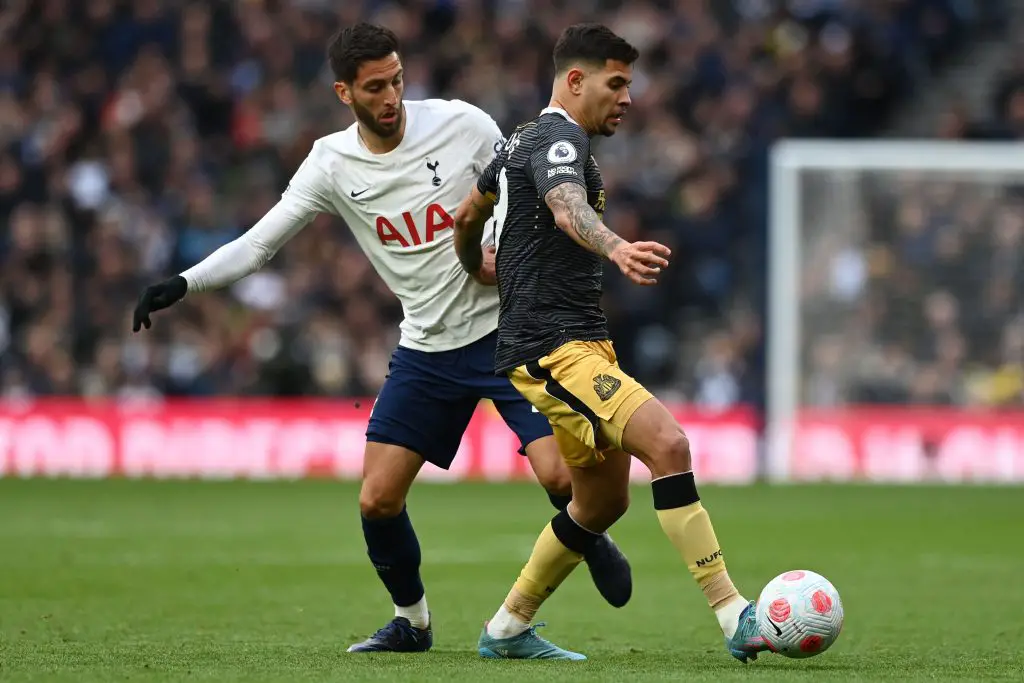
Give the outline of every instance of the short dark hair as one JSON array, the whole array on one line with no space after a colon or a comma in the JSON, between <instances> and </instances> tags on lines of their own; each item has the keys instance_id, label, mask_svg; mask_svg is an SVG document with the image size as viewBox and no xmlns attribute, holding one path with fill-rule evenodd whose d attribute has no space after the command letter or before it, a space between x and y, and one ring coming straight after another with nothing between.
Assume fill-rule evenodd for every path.
<instances>
[{"instance_id":1,"label":"short dark hair","mask_svg":"<svg viewBox=\"0 0 1024 683\"><path fill-rule=\"evenodd\" d=\"M337 81L352 83L356 77L360 66L366 62L384 58L399 51L399 43L395 34L385 27L362 22L338 31L331 39L328 49L328 58L334 76Z\"/></svg>"},{"instance_id":2,"label":"short dark hair","mask_svg":"<svg viewBox=\"0 0 1024 683\"><path fill-rule=\"evenodd\" d=\"M553 59L556 73L563 73L576 64L584 62L603 66L608 59L631 64L639 58L639 51L629 43L602 24L594 23L581 23L567 27L559 37L553 51Z\"/></svg>"}]
</instances>

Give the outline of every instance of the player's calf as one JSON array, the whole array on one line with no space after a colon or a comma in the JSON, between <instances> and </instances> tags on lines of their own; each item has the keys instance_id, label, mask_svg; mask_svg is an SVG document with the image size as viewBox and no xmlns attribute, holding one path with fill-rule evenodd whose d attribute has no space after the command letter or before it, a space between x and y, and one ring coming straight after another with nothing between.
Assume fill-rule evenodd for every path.
<instances>
[{"instance_id":1,"label":"player's calf","mask_svg":"<svg viewBox=\"0 0 1024 683\"><path fill-rule=\"evenodd\" d=\"M388 591L394 605L394 619L365 641L349 648L349 652L378 652L383 651L418 652L430 649L432 642L429 610L420 573L421 549L405 504L407 494L423 461L417 454L401 446L368 440L364 461L363 480L359 499L362 528L368 556L378 576Z\"/></svg>"},{"instance_id":2,"label":"player's calf","mask_svg":"<svg viewBox=\"0 0 1024 683\"><path fill-rule=\"evenodd\" d=\"M567 510L568 516L586 533L581 539L581 551L596 588L609 604L618 608L625 606L631 598L632 590L631 568L626 557L611 538L607 531L627 510L629 504L628 491L618 495L609 496L604 503L585 507L575 497Z\"/></svg>"},{"instance_id":3,"label":"player's calf","mask_svg":"<svg viewBox=\"0 0 1024 683\"><path fill-rule=\"evenodd\" d=\"M629 504L629 471L631 460L628 454L615 450L605 452L602 460L590 466L567 468L570 472L572 479L573 500L569 507L569 512L573 520L583 527L595 533L602 533L612 526L627 511Z\"/></svg>"},{"instance_id":4,"label":"player's calf","mask_svg":"<svg viewBox=\"0 0 1024 683\"><path fill-rule=\"evenodd\" d=\"M628 603L632 592L631 568L626 558L612 540L606 531L627 511L629 504L629 471L631 457L619 451L607 451L603 461L589 467L572 467L574 498L568 509L571 518L577 525L595 535L596 539L588 543L583 553L589 572L600 594L614 607L621 607Z\"/></svg>"},{"instance_id":5,"label":"player's calf","mask_svg":"<svg viewBox=\"0 0 1024 683\"><path fill-rule=\"evenodd\" d=\"M596 588L609 604L615 607L621 607L628 603L632 592L631 568L627 559L606 531L628 508L628 480L629 456L621 453L609 454L605 461L593 468L567 467L554 437L545 437L530 443L525 450L539 482L546 488L552 505L560 511L566 511L573 499L572 492L578 492L572 517L583 528L592 532L595 538L581 551ZM600 499L594 504L587 504L588 496L595 497L594 489L584 480L578 487L572 483L576 476L593 478L597 470L608 473L615 481L611 489L602 488L596 494ZM580 507L581 503L594 510L594 515ZM597 476L595 484L608 479Z\"/></svg>"}]
</instances>

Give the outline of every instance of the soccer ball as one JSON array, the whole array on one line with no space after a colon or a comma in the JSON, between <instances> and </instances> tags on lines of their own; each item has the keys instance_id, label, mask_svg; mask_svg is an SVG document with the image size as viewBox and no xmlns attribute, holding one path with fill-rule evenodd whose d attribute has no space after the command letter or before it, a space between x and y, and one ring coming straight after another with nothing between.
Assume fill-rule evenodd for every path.
<instances>
[{"instance_id":1,"label":"soccer ball","mask_svg":"<svg viewBox=\"0 0 1024 683\"><path fill-rule=\"evenodd\" d=\"M840 633L844 619L844 610L838 591L827 579L816 573L805 570L793 570L781 574L768 583L760 594L756 608L756 619L760 634L773 651L790 658L806 658L822 653L832 645Z\"/></svg>"}]
</instances>

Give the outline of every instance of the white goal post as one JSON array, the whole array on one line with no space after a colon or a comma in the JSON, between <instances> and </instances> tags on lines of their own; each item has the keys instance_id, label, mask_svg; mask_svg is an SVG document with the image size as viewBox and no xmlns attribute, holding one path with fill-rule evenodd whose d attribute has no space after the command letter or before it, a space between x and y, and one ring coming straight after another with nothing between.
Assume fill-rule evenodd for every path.
<instances>
[{"instance_id":1,"label":"white goal post","mask_svg":"<svg viewBox=\"0 0 1024 683\"><path fill-rule=\"evenodd\" d=\"M916 481L931 477L946 480L1024 481L1024 392L1005 400L981 380L1011 364L1024 332L1024 298L1013 290L1005 317L997 306L987 318L976 310L1024 281L1012 263L1014 258L1024 267L1024 245L1019 234L1024 226L1024 144L1002 142L782 140L774 145L770 158L770 191L767 335L766 477L771 481L829 480ZM991 286L979 275L988 269L1011 284ZM994 419L989 408L1000 400L1001 416Z\"/></svg>"}]
</instances>

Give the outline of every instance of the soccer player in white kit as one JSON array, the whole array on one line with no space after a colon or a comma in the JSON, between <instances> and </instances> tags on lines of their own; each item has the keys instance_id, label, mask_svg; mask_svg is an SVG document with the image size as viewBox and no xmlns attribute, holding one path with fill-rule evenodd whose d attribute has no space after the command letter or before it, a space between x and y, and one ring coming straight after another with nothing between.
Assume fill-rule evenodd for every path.
<instances>
[{"instance_id":1,"label":"soccer player in white kit","mask_svg":"<svg viewBox=\"0 0 1024 683\"><path fill-rule=\"evenodd\" d=\"M320 212L342 217L379 274L403 305L402 335L369 421L359 504L368 556L395 604L395 618L367 640L349 647L349 652L423 652L432 646L431 622L419 570L421 550L404 502L410 487L425 460L448 469L479 399L491 399L507 424L516 432L534 471L556 508L565 509L571 497L569 478L547 419L533 409L505 377L493 373L498 304L492 256L474 276L464 272L453 247L453 217L459 204L503 144L503 136L491 116L466 102L437 100L403 102L403 73L397 38L386 28L362 23L338 32L328 48L338 98L351 109L358 121L347 129L318 140L276 205L246 233L185 272L145 289L134 312L133 331L151 327L150 313L168 307L187 294L222 288L256 271ZM623 606L631 595L631 568L606 533L586 560L598 591L614 606Z\"/></svg>"}]
</instances>

